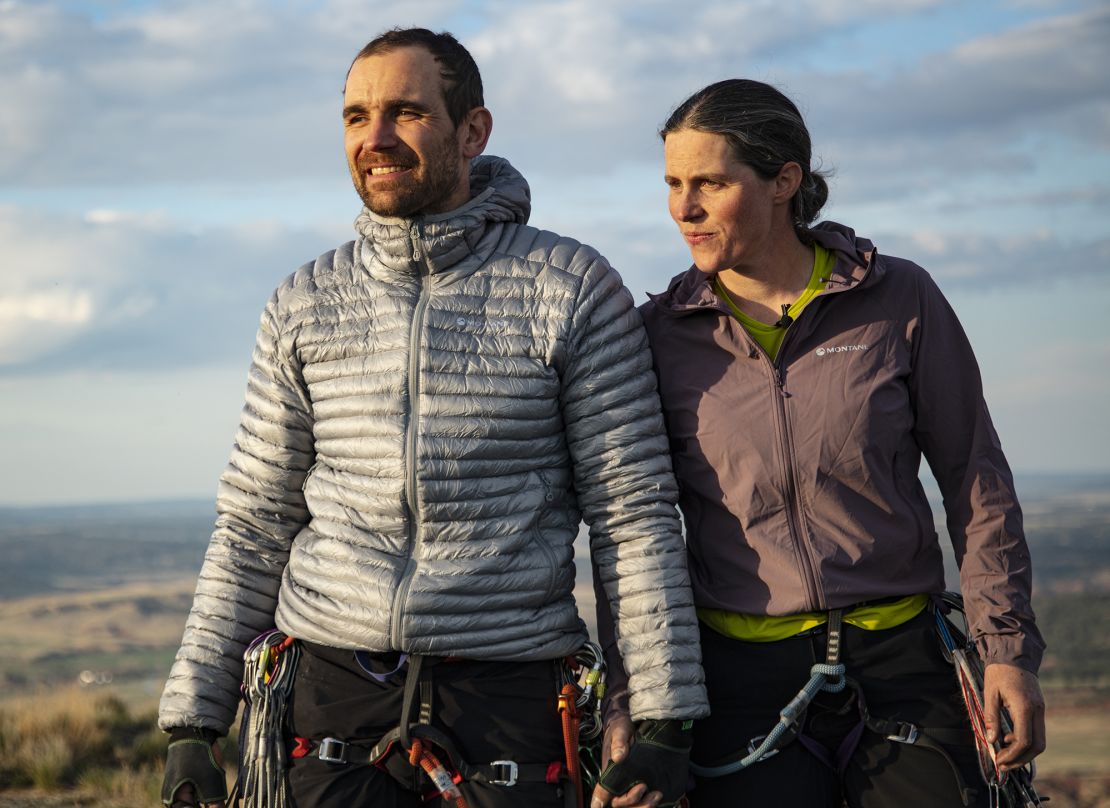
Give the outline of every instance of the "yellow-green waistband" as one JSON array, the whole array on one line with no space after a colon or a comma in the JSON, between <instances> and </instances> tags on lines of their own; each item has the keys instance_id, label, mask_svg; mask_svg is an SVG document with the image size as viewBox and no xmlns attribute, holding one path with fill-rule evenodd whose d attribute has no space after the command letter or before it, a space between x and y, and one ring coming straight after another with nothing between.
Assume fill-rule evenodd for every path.
<instances>
[{"instance_id":1,"label":"yellow-green waistband","mask_svg":"<svg viewBox=\"0 0 1110 808\"><path fill-rule=\"evenodd\" d=\"M771 642L785 639L824 624L827 620L827 613L815 612L781 616L756 615L705 608L698 608L697 613L700 620L715 631L730 638L753 642ZM925 594L917 594L887 602L864 604L843 612L843 622L868 630L881 630L893 628L907 622L922 612L928 604L929 596Z\"/></svg>"}]
</instances>

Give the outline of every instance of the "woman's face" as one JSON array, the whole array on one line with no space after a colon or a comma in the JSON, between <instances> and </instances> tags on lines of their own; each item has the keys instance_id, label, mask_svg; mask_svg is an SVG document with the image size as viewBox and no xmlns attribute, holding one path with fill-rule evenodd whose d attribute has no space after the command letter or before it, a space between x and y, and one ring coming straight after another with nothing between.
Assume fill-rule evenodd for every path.
<instances>
[{"instance_id":1,"label":"woman's face","mask_svg":"<svg viewBox=\"0 0 1110 808\"><path fill-rule=\"evenodd\" d=\"M775 179L765 181L750 166L737 160L725 136L686 129L673 132L665 138L665 180L669 188L669 211L690 248L694 263L702 272L711 273L757 265L770 246L777 200Z\"/></svg>"}]
</instances>

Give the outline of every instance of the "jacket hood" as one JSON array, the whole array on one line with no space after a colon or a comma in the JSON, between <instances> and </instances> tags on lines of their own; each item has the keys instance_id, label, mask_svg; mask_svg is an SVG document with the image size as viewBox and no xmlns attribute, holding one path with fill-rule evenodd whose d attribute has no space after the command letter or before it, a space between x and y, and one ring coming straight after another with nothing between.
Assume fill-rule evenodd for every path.
<instances>
[{"instance_id":1,"label":"jacket hood","mask_svg":"<svg viewBox=\"0 0 1110 808\"><path fill-rule=\"evenodd\" d=\"M367 267L376 261L393 270L410 270L417 261L424 260L432 273L459 264L467 255L476 251L479 242L492 225L508 223L526 224L530 213L530 191L527 181L506 159L493 156L479 156L472 161L470 175L471 199L461 207L444 213L409 217L393 217L381 216L364 207L355 221L355 227L361 238L357 247Z\"/></svg>"},{"instance_id":2,"label":"jacket hood","mask_svg":"<svg viewBox=\"0 0 1110 808\"><path fill-rule=\"evenodd\" d=\"M836 262L826 285L826 293L840 291L860 285L878 282L883 272L882 266L873 260L876 254L874 246L870 240L857 236L853 229L835 222L823 221L807 232L813 241L836 255ZM721 304L711 287L711 276L693 266L672 278L666 291L658 294L647 294L651 301L663 311L678 315Z\"/></svg>"}]
</instances>

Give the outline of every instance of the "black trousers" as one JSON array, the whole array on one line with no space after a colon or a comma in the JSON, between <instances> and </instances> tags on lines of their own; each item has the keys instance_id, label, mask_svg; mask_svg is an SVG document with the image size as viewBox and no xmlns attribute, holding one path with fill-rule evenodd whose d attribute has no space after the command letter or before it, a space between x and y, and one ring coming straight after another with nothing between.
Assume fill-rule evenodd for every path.
<instances>
[{"instance_id":1,"label":"black trousers","mask_svg":"<svg viewBox=\"0 0 1110 808\"><path fill-rule=\"evenodd\" d=\"M844 624L840 657L850 678L858 682L870 713L877 718L910 722L937 736L959 772L958 778L949 760L935 749L892 741L872 731L865 731L841 775L797 740L790 743L777 754L738 773L718 778L695 778L695 787L689 794L692 806L773 806L784 808L837 808L845 804L853 808L954 808L964 805L961 786L971 789L970 806L987 806L988 794L979 772L973 738L951 664L943 656L929 609L905 624L885 631L868 631ZM692 760L708 766L747 746L752 737L766 735L778 721L778 713L809 679L812 664L825 661L826 634L823 630L773 643L750 643L727 638L702 625L702 649L712 716L695 724ZM850 690L839 694L820 693L810 706L803 722L803 733L834 757L843 740L858 724L861 716Z\"/></svg>"},{"instance_id":2,"label":"black trousers","mask_svg":"<svg viewBox=\"0 0 1110 808\"><path fill-rule=\"evenodd\" d=\"M555 661L524 663L426 660L423 669L434 685L432 725L450 734L467 763L484 764L499 760L547 764L566 759L557 707L558 684ZM400 722L406 668L383 682L367 674L357 663L352 652L302 642L303 651L294 681L289 723L293 735L315 740L332 737L370 747ZM370 765L328 763L311 756L292 760L288 780L297 808L353 808L361 805L376 808L412 808L453 804L438 798L424 803L420 794L407 790L388 774ZM473 782L460 786L471 808L563 808L565 783L519 782L512 787ZM373 671L393 670L397 657L370 656Z\"/></svg>"}]
</instances>

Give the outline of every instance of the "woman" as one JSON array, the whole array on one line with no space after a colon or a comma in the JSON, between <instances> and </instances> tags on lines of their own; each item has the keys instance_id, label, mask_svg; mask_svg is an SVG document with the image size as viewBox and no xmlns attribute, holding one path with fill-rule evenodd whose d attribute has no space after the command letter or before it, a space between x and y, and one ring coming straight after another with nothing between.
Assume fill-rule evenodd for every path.
<instances>
[{"instance_id":1,"label":"woman","mask_svg":"<svg viewBox=\"0 0 1110 808\"><path fill-rule=\"evenodd\" d=\"M849 228L829 222L810 228L828 195L825 179L810 167L810 137L796 106L775 88L750 80L728 80L704 88L679 106L662 129L670 212L689 247L695 264L644 306L680 488L712 715L695 726L692 760L703 767L745 756L778 721L780 711L809 679L814 663L842 663L853 686L819 694L777 753L734 774L696 778L692 805L863 806L986 805L988 800L951 664L941 654L928 604L944 587L941 552L917 471L923 454L940 484L968 608L969 623L985 663L987 715L997 729L999 704L1009 707L1015 731L999 738L998 768L1011 770L1044 749L1043 702L1035 676L1043 647L1030 606L1030 564L1010 472L983 401L979 371L963 330L928 273L908 261L883 255ZM609 729L617 758L628 741L628 725L618 720Z\"/></svg>"}]
</instances>

